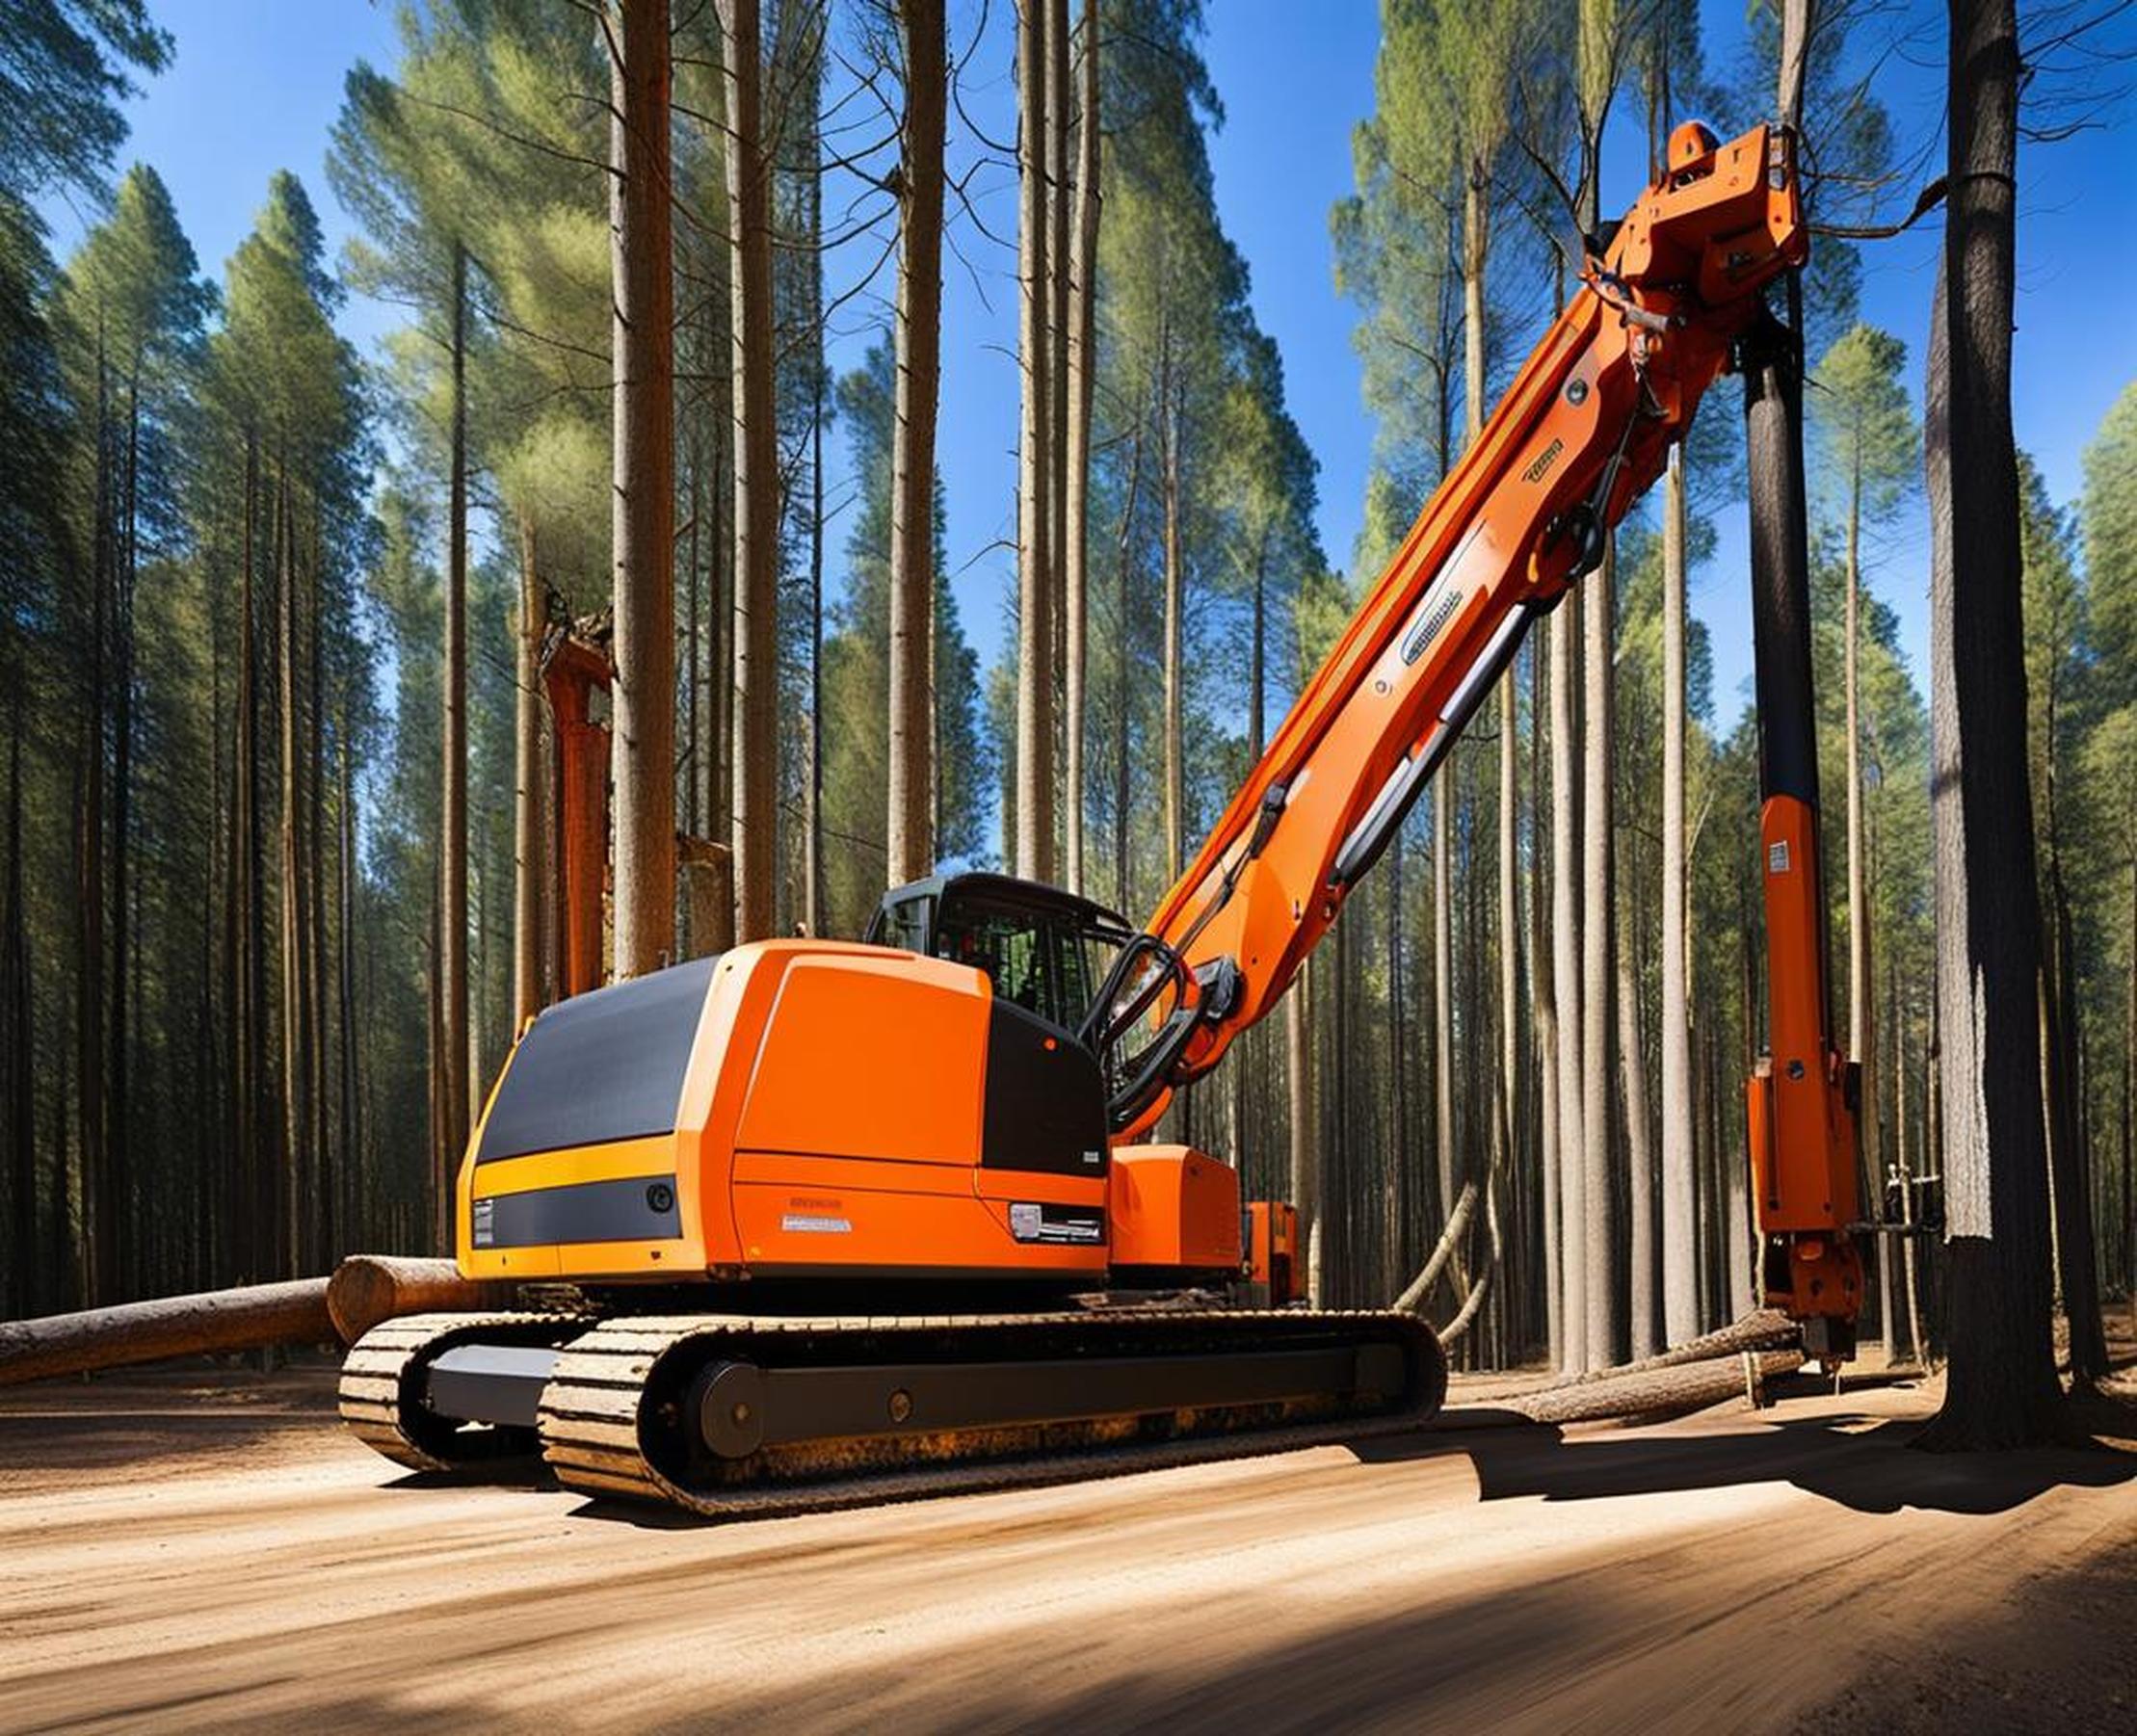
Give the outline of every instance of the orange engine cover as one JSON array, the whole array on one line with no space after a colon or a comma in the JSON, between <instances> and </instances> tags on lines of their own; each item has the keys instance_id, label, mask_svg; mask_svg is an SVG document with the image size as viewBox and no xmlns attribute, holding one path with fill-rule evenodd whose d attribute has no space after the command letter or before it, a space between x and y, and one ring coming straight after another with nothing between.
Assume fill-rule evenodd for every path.
<instances>
[{"instance_id":1,"label":"orange engine cover","mask_svg":"<svg viewBox=\"0 0 2137 1736\"><path fill-rule=\"evenodd\" d=\"M1112 1256L1115 1267L1236 1272L1244 1262L1238 1172L1206 1154L1184 1145L1118 1146L1113 1153L1108 1205L1112 1237Z\"/></svg>"},{"instance_id":2,"label":"orange engine cover","mask_svg":"<svg viewBox=\"0 0 2137 1736\"><path fill-rule=\"evenodd\" d=\"M675 1280L686 1276L1005 1277L1096 1281L1109 1262L1103 1085L1094 1059L1056 1027L992 994L987 974L963 964L864 944L787 940L755 943L563 1002L535 1019L514 1049L470 1143L460 1180L460 1268L471 1277Z\"/></svg>"}]
</instances>

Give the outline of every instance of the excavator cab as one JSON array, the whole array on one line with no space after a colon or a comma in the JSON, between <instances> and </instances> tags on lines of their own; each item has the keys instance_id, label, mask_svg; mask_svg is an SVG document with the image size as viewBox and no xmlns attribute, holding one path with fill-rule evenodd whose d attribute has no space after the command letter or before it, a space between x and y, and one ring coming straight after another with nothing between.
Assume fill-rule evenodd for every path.
<instances>
[{"instance_id":1,"label":"excavator cab","mask_svg":"<svg viewBox=\"0 0 2137 1736\"><path fill-rule=\"evenodd\" d=\"M977 968L989 978L996 1002L1011 1005L1075 1039L1097 1063L1106 1088L1108 1130L1121 1133L1144 1111L1202 1022L1228 1004L1223 992L1212 992L1213 972L1197 992L1177 950L1101 906L1053 885L989 873L973 872L931 877L887 891L863 936L863 943L893 947Z\"/></svg>"},{"instance_id":2,"label":"excavator cab","mask_svg":"<svg viewBox=\"0 0 2137 1736\"><path fill-rule=\"evenodd\" d=\"M864 943L893 947L978 968L989 979L994 996L1073 1036L1081 1032L1113 960L1135 933L1122 917L1090 901L1051 885L988 873L937 875L886 892L863 937Z\"/></svg>"}]
</instances>

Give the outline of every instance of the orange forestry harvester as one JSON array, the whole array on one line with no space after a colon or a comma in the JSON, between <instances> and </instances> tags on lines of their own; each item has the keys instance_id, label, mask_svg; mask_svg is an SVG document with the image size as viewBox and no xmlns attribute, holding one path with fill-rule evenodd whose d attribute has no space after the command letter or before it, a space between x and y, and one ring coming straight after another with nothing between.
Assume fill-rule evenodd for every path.
<instances>
[{"instance_id":1,"label":"orange forestry harvester","mask_svg":"<svg viewBox=\"0 0 2137 1736\"><path fill-rule=\"evenodd\" d=\"M352 1349L341 1384L342 1414L380 1452L416 1468L539 1452L567 1486L715 1513L795 1510L1223 1452L1243 1434L1276 1444L1414 1424L1441 1403L1446 1362L1432 1330L1411 1315L1242 1304L1296 1295L1296 1217L1280 1205L1242 1214L1236 1171L1198 1149L1145 1142L1176 1089L1213 1068L1236 1037L1270 1011L1385 845L1532 623L1602 559L1609 531L1658 475L1706 388L1734 362L1793 413L1794 349L1764 298L1807 254L1791 139L1764 126L1724 145L1694 123L1672 135L1667 171L1588 259L1580 287L1404 541L1185 874L1143 929L1069 892L988 874L948 875L890 891L862 942L766 940L566 1000L530 1022L493 1090L458 1178L459 1266L470 1277L522 1281L525 1310L396 1320ZM1754 539L1754 584L1779 599L1760 613L1774 1064L1754 1086L1752 1130L1769 1297L1807 1319L1828 1359L1845 1355L1860 1281L1848 1223L1858 1210L1851 1098L1827 1031L1807 662L1768 685L1766 639L1805 620L1799 458L1791 534Z\"/></svg>"}]
</instances>

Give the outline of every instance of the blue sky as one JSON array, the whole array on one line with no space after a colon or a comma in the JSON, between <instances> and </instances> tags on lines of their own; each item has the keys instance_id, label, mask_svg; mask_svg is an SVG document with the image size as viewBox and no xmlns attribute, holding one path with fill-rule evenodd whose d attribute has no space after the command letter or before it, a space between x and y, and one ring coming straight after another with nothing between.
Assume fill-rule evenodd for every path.
<instances>
[{"instance_id":1,"label":"blue sky","mask_svg":"<svg viewBox=\"0 0 2137 1736\"><path fill-rule=\"evenodd\" d=\"M1254 312L1282 351L1290 407L1320 464L1320 530L1332 559L1346 562L1357 533L1372 437L1350 337L1353 311L1333 293L1327 213L1352 188L1351 129L1370 110L1379 11L1372 0L1209 0L1205 56L1227 118L1209 145L1222 221L1251 265ZM390 66L397 45L391 7L359 0L151 0L154 13L177 39L176 64L127 107L134 130L120 159L151 161L167 179L206 272L216 275L248 229L274 169L292 168L311 189L334 248L349 232L323 175L326 145L347 68L358 56ZM2015 414L2020 441L2039 459L2055 497L2073 501L2081 484L2080 453L2116 393L2137 374L2137 325L2126 317L2137 274L2137 197L2129 190L2127 104L2108 127L2023 152ZM948 500L950 555L966 627L987 660L999 648L1004 578L1010 572L1016 411L1014 256L965 223L947 275L940 463ZM1933 221L1906 237L1873 246L1866 261L1862 315L1906 339L1918 383L1939 229ZM1750 664L1736 515L1724 514L1716 555L1694 579L1694 606L1713 630L1718 703L1731 717L1743 700ZM1904 145L1934 136L1941 92L1941 30L1937 10L1916 6L1920 27L1879 68L1876 88ZM1917 509L1879 542L1872 583L1896 609L1919 676L1923 672L1926 539ZM998 139L1010 133L1010 7L994 3L967 69L964 109ZM975 181L976 212L998 237L1015 236L1014 183L997 169ZM835 364L852 366L884 309L880 295L845 308L831 348ZM1710 63L1731 58L1743 37L1743 0L1711 0L1703 9ZM367 350L397 319L396 310L352 298L341 322ZM1620 208L1637 192L1640 163L1634 146L1611 153L1603 207ZM63 259L80 236L84 213L55 201L44 207ZM967 44L983 14L978 0L952 0L953 40ZM833 284L864 263L853 249L830 264Z\"/></svg>"}]
</instances>

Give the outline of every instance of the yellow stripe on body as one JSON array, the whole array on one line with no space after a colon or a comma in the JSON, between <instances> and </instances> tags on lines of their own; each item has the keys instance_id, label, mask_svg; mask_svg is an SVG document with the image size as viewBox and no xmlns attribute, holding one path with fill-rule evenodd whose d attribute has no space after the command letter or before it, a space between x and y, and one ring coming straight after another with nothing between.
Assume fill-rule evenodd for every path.
<instances>
[{"instance_id":1,"label":"yellow stripe on body","mask_svg":"<svg viewBox=\"0 0 2137 1736\"><path fill-rule=\"evenodd\" d=\"M604 1180L673 1176L676 1167L676 1140L673 1133L542 1152L478 1165L473 1174L473 1197L481 1198Z\"/></svg>"}]
</instances>

